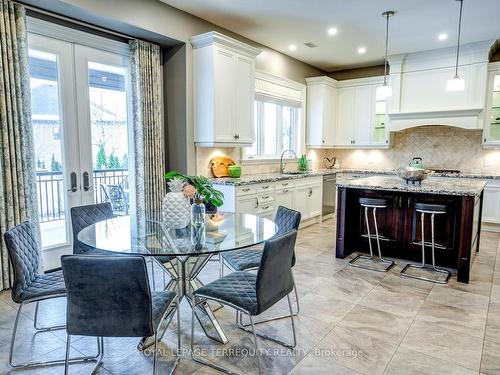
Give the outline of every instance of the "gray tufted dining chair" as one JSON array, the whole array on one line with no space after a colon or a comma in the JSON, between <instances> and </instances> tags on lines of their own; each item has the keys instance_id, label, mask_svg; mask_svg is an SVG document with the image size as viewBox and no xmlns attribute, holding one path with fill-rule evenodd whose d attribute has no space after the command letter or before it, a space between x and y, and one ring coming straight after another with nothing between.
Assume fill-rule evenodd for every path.
<instances>
[{"instance_id":1,"label":"gray tufted dining chair","mask_svg":"<svg viewBox=\"0 0 500 375\"><path fill-rule=\"evenodd\" d=\"M84 228L97 222L113 218L114 214L110 202L73 207L70 210L72 230L73 232L73 254L80 254L90 253L97 254L110 254L102 250L97 249L82 243L77 238L78 233Z\"/></svg>"},{"instance_id":2,"label":"gray tufted dining chair","mask_svg":"<svg viewBox=\"0 0 500 375\"><path fill-rule=\"evenodd\" d=\"M178 354L171 373L175 370L179 360L180 340L180 323L179 300L176 293L169 291L151 291L144 257L137 255L117 256L87 255L66 255L61 258L63 273L67 291L67 332L65 374L69 371L69 357L72 335L97 337L101 355L92 373L96 372L103 359L104 337L154 337L153 362L153 375L156 370L157 349L159 328L167 313L175 308L177 315Z\"/></svg>"},{"instance_id":3,"label":"gray tufted dining chair","mask_svg":"<svg viewBox=\"0 0 500 375\"><path fill-rule=\"evenodd\" d=\"M269 240L265 244L259 269L257 274L243 271L237 271L205 285L193 292L194 304L192 311L191 334L191 355L193 360L221 371L228 372L228 370L220 367L197 356L194 347L194 327L196 306L210 300L235 308L238 319L238 314L246 314L250 320L251 330L244 329L253 335L255 352L258 350L257 336L273 341L288 348L294 348L296 344L296 336L290 294L293 290L293 279L291 267L297 231L292 230L287 233ZM255 330L253 317L264 312L274 305L284 297L287 297L290 315L293 337L293 343L289 344L270 336L259 334ZM260 357L257 353L259 375L262 371Z\"/></svg>"},{"instance_id":4,"label":"gray tufted dining chair","mask_svg":"<svg viewBox=\"0 0 500 375\"><path fill-rule=\"evenodd\" d=\"M66 291L63 276L61 271L44 274L39 274L40 262L40 253L34 231L30 223L26 221L9 230L4 234L4 238L13 270L14 280L12 288L12 297L13 301L20 304L17 313L12 334L9 355L9 365L14 368L19 369L58 364L63 364L65 360L58 360L34 362L14 363L14 350L19 321L23 309L27 304L36 303L34 322L34 327L37 332L46 332L65 328L65 325L54 326L50 327L38 327L38 308L39 302L54 298L66 297ZM70 359L74 362L91 360L97 357L80 357Z\"/></svg>"},{"instance_id":5,"label":"gray tufted dining chair","mask_svg":"<svg viewBox=\"0 0 500 375\"><path fill-rule=\"evenodd\" d=\"M241 249L220 254L220 277L224 276L224 267L228 268L232 271L248 271L257 270L260 265L263 253L263 246L257 246ZM276 237L294 230L298 230L301 219L301 212L283 206L279 206L277 210L274 222L278 226L278 230L274 237ZM298 294L294 281L294 290L296 302L296 311L293 315L297 315L300 309ZM258 321L253 323L258 324L278 319L287 318L288 314ZM295 264L295 251L292 258L292 268ZM242 322L241 320L239 325L248 326Z\"/></svg>"}]
</instances>

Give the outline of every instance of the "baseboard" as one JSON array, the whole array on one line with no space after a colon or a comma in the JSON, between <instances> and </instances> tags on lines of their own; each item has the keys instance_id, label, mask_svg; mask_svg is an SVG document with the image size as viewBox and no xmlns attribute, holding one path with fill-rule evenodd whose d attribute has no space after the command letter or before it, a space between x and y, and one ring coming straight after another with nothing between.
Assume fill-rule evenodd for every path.
<instances>
[{"instance_id":1,"label":"baseboard","mask_svg":"<svg viewBox=\"0 0 500 375\"><path fill-rule=\"evenodd\" d=\"M482 222L481 226L481 230L484 231L500 233L500 224L490 223Z\"/></svg>"}]
</instances>

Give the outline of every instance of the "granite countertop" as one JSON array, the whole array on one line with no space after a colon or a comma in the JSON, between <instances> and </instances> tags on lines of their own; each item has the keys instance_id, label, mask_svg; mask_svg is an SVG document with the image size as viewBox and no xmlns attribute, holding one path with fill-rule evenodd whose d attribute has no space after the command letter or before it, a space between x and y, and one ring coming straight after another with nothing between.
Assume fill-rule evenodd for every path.
<instances>
[{"instance_id":1,"label":"granite countertop","mask_svg":"<svg viewBox=\"0 0 500 375\"><path fill-rule=\"evenodd\" d=\"M210 178L213 184L220 185L231 185L236 186L260 183L273 182L283 180L297 179L316 176L332 175L342 173L351 173L371 175L383 175L394 176L394 170L356 169L347 169L320 169L300 174L282 174L278 173L256 174L244 175L240 178ZM445 172L441 173L434 173L431 177L441 177L463 179L500 180L500 175L468 172L458 173L450 173Z\"/></svg>"},{"instance_id":2,"label":"granite countertop","mask_svg":"<svg viewBox=\"0 0 500 375\"><path fill-rule=\"evenodd\" d=\"M213 184L218 185L232 185L236 186L260 183L273 182L282 180L299 179L309 177L321 176L326 175L337 174L340 170L332 169L326 169L322 170L308 171L303 173L297 174L283 174L277 173L257 174L243 175L239 178L231 178L227 177L223 178L211 178L210 180Z\"/></svg>"},{"instance_id":3,"label":"granite countertop","mask_svg":"<svg viewBox=\"0 0 500 375\"><path fill-rule=\"evenodd\" d=\"M429 179L422 181L421 185L406 184L405 181L395 176L372 176L363 178L342 181L337 183L337 187L391 191L397 191L417 193L445 195L474 196L479 195L484 189L487 182L475 179Z\"/></svg>"}]
</instances>

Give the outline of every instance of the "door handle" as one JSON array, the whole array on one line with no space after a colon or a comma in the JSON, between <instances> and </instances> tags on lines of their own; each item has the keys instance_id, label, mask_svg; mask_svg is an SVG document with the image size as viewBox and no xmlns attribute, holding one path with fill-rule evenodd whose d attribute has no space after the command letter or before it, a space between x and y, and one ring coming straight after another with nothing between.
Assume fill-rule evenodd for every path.
<instances>
[{"instance_id":1,"label":"door handle","mask_svg":"<svg viewBox=\"0 0 500 375\"><path fill-rule=\"evenodd\" d=\"M71 172L70 177L70 189L67 189L68 193L70 191L74 193L75 192L78 190L77 181L77 175L75 172Z\"/></svg>"},{"instance_id":2,"label":"door handle","mask_svg":"<svg viewBox=\"0 0 500 375\"><path fill-rule=\"evenodd\" d=\"M88 172L84 172L83 175L83 188L85 192L89 191L91 189L95 187L93 186L91 186L90 183L89 173Z\"/></svg>"}]
</instances>

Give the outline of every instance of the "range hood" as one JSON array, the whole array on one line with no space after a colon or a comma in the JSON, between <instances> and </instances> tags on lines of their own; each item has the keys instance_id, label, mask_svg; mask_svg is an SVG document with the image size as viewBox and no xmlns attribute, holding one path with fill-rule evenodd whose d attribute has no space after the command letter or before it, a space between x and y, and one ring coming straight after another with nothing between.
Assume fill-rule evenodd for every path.
<instances>
[{"instance_id":1,"label":"range hood","mask_svg":"<svg viewBox=\"0 0 500 375\"><path fill-rule=\"evenodd\" d=\"M467 129L482 129L487 89L488 65L490 50L495 40L467 44L461 47L459 75L465 79L465 89L461 91L446 91L446 83L454 74L456 48L448 48L414 53L410 54L389 56L388 60L390 65L390 82L393 89L393 96L388 101L389 131L397 131L409 128L427 125L442 125L459 127Z\"/></svg>"}]
</instances>

